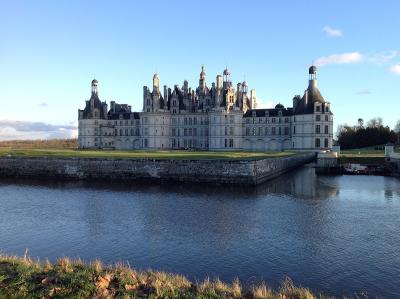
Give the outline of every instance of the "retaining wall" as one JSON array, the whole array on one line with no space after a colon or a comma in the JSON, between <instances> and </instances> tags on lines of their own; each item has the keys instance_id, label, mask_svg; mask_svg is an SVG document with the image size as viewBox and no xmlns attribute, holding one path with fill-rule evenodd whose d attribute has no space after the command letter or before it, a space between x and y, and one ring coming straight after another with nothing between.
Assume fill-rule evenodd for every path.
<instances>
[{"instance_id":1,"label":"retaining wall","mask_svg":"<svg viewBox=\"0 0 400 299\"><path fill-rule=\"evenodd\" d=\"M209 160L205 159L197 160L149 160L143 159L85 158L7 157L0 158L0 177L24 177L70 179L95 180L135 180L140 179L162 181L174 180L175 181L241 184L255 185L275 177L293 168L298 167L315 159L315 153L300 153L292 156L259 160Z\"/></svg>"}]
</instances>

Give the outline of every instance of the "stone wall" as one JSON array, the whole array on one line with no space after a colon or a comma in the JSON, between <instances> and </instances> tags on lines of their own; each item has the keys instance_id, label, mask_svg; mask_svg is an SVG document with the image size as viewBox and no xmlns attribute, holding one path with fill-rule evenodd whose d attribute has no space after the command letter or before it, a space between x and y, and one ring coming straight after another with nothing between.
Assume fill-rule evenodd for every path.
<instances>
[{"instance_id":1,"label":"stone wall","mask_svg":"<svg viewBox=\"0 0 400 299\"><path fill-rule=\"evenodd\" d=\"M293 156L252 161L240 160L157 160L110 159L84 158L48 158L0 157L0 177L25 177L66 179L107 180L122 181L139 179L161 181L171 180L175 181L221 183L255 185L277 176L286 171L312 161L315 157L315 153L300 153Z\"/></svg>"}]
</instances>

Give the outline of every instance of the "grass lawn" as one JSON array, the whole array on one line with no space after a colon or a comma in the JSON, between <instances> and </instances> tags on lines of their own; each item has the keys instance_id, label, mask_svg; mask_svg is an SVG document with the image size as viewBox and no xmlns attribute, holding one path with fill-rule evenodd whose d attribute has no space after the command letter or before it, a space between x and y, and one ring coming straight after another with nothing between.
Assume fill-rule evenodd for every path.
<instances>
[{"instance_id":1,"label":"grass lawn","mask_svg":"<svg viewBox=\"0 0 400 299\"><path fill-rule=\"evenodd\" d=\"M341 156L352 157L384 157L384 150L364 149L354 149L350 150L342 150L340 154Z\"/></svg>"},{"instance_id":2,"label":"grass lawn","mask_svg":"<svg viewBox=\"0 0 400 299\"><path fill-rule=\"evenodd\" d=\"M202 159L216 159L239 160L255 160L267 158L283 157L296 154L292 152L253 152L237 151L233 152L194 151L119 151L93 150L83 150L61 149L24 149L0 148L0 157L5 157L9 156L16 157L48 157L77 158L112 158L135 159L187 159L191 160Z\"/></svg>"},{"instance_id":3,"label":"grass lawn","mask_svg":"<svg viewBox=\"0 0 400 299\"><path fill-rule=\"evenodd\" d=\"M380 164L384 163L385 159L384 154L384 150L378 150L371 148L360 148L362 149L343 150L341 151L339 159L341 164L351 163L368 164Z\"/></svg>"}]
</instances>

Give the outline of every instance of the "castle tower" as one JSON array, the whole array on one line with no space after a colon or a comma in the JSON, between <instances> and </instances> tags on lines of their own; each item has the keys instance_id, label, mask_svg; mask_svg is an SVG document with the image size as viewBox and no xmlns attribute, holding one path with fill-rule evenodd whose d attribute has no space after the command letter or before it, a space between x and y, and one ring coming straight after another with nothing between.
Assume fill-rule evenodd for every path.
<instances>
[{"instance_id":1,"label":"castle tower","mask_svg":"<svg viewBox=\"0 0 400 299\"><path fill-rule=\"evenodd\" d=\"M252 89L250 92L250 101L251 107L249 108L253 109L256 109L257 107L257 100L256 93L255 89Z\"/></svg>"},{"instance_id":2,"label":"castle tower","mask_svg":"<svg viewBox=\"0 0 400 299\"><path fill-rule=\"evenodd\" d=\"M94 94L98 95L98 81L95 79L93 79L91 85L92 90L92 94Z\"/></svg>"},{"instance_id":3,"label":"castle tower","mask_svg":"<svg viewBox=\"0 0 400 299\"><path fill-rule=\"evenodd\" d=\"M224 89L227 89L231 87L231 74L229 69L227 68L226 68L223 73L223 85Z\"/></svg>"},{"instance_id":4,"label":"castle tower","mask_svg":"<svg viewBox=\"0 0 400 299\"><path fill-rule=\"evenodd\" d=\"M237 90L236 97L237 95L237 100L240 104L242 97L242 83L238 82L240 83L237 83Z\"/></svg>"},{"instance_id":5,"label":"castle tower","mask_svg":"<svg viewBox=\"0 0 400 299\"><path fill-rule=\"evenodd\" d=\"M199 88L202 90L205 90L206 84L206 77L205 68L203 64L202 66L202 70L200 74L199 84Z\"/></svg>"},{"instance_id":6,"label":"castle tower","mask_svg":"<svg viewBox=\"0 0 400 299\"><path fill-rule=\"evenodd\" d=\"M243 81L242 86L241 84L242 88L242 92L246 94L248 93L248 86L246 82L247 81Z\"/></svg>"},{"instance_id":7,"label":"castle tower","mask_svg":"<svg viewBox=\"0 0 400 299\"><path fill-rule=\"evenodd\" d=\"M159 75L156 73L155 75L154 73L153 80L153 92L155 93L159 93L160 79Z\"/></svg>"},{"instance_id":8,"label":"castle tower","mask_svg":"<svg viewBox=\"0 0 400 299\"><path fill-rule=\"evenodd\" d=\"M309 87L310 91L314 91L317 87L317 75L316 77L317 71L317 67L313 65L309 68Z\"/></svg>"}]
</instances>

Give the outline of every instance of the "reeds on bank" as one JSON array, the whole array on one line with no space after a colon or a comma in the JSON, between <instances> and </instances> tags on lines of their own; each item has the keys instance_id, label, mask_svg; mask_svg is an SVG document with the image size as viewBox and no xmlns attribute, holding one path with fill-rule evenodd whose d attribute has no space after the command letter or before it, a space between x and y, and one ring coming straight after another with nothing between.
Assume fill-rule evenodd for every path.
<instances>
[{"instance_id":1,"label":"reeds on bank","mask_svg":"<svg viewBox=\"0 0 400 299\"><path fill-rule=\"evenodd\" d=\"M231 283L225 283L218 279L212 279L208 278L200 282L190 282L185 276L156 271L136 271L128 265L120 263L107 267L97 260L87 264L78 259L72 260L65 257L54 263L32 260L29 256L20 257L0 255L0 298L144 298L234 298L262 299L267 298L294 298L299 299L328 298L320 295L314 295L306 288L295 286L290 279L284 280L278 290L273 290L263 283L245 288L237 278Z\"/></svg>"}]
</instances>

